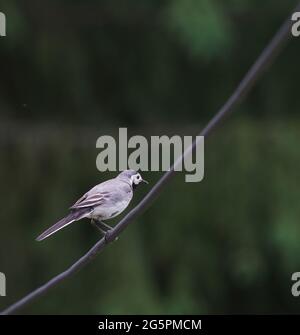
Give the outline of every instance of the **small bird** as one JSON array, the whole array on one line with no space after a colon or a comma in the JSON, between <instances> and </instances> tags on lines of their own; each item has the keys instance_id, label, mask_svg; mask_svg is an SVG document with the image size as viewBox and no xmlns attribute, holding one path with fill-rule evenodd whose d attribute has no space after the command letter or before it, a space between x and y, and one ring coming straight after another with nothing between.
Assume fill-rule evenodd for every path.
<instances>
[{"instance_id":1,"label":"small bird","mask_svg":"<svg viewBox=\"0 0 300 335\"><path fill-rule=\"evenodd\" d=\"M118 215L126 209L133 197L133 190L142 182L149 183L143 179L139 173L133 170L124 170L115 178L106 181L95 186L81 197L74 205L70 207L70 213L65 217L56 223L36 238L37 241L41 241L70 224L83 218L87 218L91 219L91 223L94 225L104 234L112 228L102 221L116 217Z\"/></svg>"}]
</instances>

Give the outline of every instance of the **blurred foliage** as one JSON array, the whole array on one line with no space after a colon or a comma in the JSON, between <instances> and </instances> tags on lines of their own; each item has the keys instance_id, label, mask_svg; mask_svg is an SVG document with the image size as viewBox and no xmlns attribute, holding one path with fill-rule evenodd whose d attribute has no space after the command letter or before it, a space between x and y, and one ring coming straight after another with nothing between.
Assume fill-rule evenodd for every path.
<instances>
[{"instance_id":1,"label":"blurred foliage","mask_svg":"<svg viewBox=\"0 0 300 335\"><path fill-rule=\"evenodd\" d=\"M215 57L219 58L221 49L223 54L226 54L230 46L232 34L230 27L230 20L221 9L214 1L208 0L199 1L197 0L174 0L168 10L170 17L170 25L180 34L183 41L195 56L205 58L203 59L211 60Z\"/></svg>"},{"instance_id":2,"label":"blurred foliage","mask_svg":"<svg viewBox=\"0 0 300 335\"><path fill-rule=\"evenodd\" d=\"M91 186L115 174L98 174L95 164L97 152L95 145L98 135L116 133L120 126L127 126L131 134L160 134L171 133L196 134L226 99L295 4L292 0L282 2L250 0L186 0L70 1L0 0L0 8L7 16L7 37L0 39L0 142L1 152L0 271L7 274L8 296L0 299L1 309L63 270L85 252L99 237L94 228L83 222L67 228L43 243L33 241L40 232L66 213L66 209ZM298 65L299 40L293 39L270 70L239 109L240 116L233 117L206 142L205 179L199 184L184 183L183 174L179 174L147 212L132 225L88 267L22 311L26 313L51 314L126 313L251 313L298 312L300 302L290 294L292 273L300 270L299 217L299 152L298 147L300 126L297 107L299 103L297 79L300 73ZM159 177L158 173L144 173L152 186ZM134 200L135 204L150 188L145 187L138 190Z\"/></svg>"}]
</instances>

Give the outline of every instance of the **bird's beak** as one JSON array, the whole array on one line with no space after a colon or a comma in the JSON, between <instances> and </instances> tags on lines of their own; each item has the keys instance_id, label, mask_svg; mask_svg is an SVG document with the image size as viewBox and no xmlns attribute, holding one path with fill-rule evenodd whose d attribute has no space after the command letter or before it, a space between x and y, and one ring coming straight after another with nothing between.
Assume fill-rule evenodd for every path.
<instances>
[{"instance_id":1,"label":"bird's beak","mask_svg":"<svg viewBox=\"0 0 300 335\"><path fill-rule=\"evenodd\" d=\"M149 184L149 182L143 179L142 178L142 182L147 183L145 184Z\"/></svg>"}]
</instances>

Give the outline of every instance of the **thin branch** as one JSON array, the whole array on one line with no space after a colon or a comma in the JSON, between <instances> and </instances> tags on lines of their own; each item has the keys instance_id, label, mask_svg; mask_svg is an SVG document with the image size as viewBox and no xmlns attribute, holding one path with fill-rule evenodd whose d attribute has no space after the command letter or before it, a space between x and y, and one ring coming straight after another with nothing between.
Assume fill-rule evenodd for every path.
<instances>
[{"instance_id":1,"label":"thin branch","mask_svg":"<svg viewBox=\"0 0 300 335\"><path fill-rule=\"evenodd\" d=\"M134 208L104 237L95 244L89 251L66 270L53 278L49 281L32 292L3 311L0 315L4 315L11 314L15 312L48 291L52 288L78 271L93 260L105 247L106 245L115 240L126 227L135 219L144 212L159 195L164 187L175 174L174 168L176 164L182 161L184 157L193 151L197 144L197 140L195 140L192 145L188 148L174 165L159 180L150 191L135 208ZM278 54L284 43L288 40L291 35L290 29L291 25L290 16L281 27L250 69L240 83L234 92L218 112L201 132L198 136L207 136L211 134L214 129L221 124L225 117L229 115L233 110L249 92L254 85ZM300 12L300 3L295 10Z\"/></svg>"}]
</instances>

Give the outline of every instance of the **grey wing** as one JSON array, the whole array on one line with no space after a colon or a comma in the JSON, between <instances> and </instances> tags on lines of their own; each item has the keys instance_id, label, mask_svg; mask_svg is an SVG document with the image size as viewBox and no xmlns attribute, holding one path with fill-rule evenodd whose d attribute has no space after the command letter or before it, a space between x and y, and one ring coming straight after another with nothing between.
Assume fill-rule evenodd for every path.
<instances>
[{"instance_id":1,"label":"grey wing","mask_svg":"<svg viewBox=\"0 0 300 335\"><path fill-rule=\"evenodd\" d=\"M70 207L70 209L76 209L90 207L96 207L105 203L108 199L108 192L104 192L98 191L100 192L89 192L87 193L78 200L75 204Z\"/></svg>"},{"instance_id":2,"label":"grey wing","mask_svg":"<svg viewBox=\"0 0 300 335\"><path fill-rule=\"evenodd\" d=\"M132 197L132 190L130 186L126 183L122 182L117 182L114 180L109 180L96 186L89 191L74 204L70 209L76 209L90 207L94 208L98 206L102 205L106 206L112 202L115 204L124 200L130 201Z\"/></svg>"}]
</instances>

